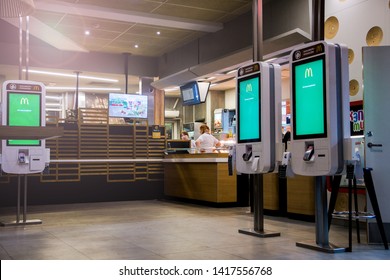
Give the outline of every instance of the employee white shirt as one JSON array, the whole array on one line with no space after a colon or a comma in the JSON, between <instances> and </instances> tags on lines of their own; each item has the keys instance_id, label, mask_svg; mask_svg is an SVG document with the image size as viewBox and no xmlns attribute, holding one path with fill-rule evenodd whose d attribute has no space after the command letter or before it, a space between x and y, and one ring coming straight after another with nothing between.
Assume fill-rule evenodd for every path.
<instances>
[{"instance_id":1,"label":"employee white shirt","mask_svg":"<svg viewBox=\"0 0 390 280\"><path fill-rule=\"evenodd\" d=\"M201 151L205 150L207 152L212 152L214 147L219 143L218 139L215 138L215 137L208 133L202 133L204 134L200 135L196 141L199 145L198 147Z\"/></svg>"}]
</instances>

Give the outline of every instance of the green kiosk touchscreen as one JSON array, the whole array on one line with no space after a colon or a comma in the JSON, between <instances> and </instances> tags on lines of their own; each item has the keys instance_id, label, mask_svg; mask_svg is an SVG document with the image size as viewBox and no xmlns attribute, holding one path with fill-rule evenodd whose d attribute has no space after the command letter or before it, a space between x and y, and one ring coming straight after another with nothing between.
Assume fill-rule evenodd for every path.
<instances>
[{"instance_id":1,"label":"green kiosk touchscreen","mask_svg":"<svg viewBox=\"0 0 390 280\"><path fill-rule=\"evenodd\" d=\"M324 55L312 59L301 61L304 63L295 63L293 66L293 91L292 95L293 99L293 139L327 138L326 111L326 91L325 86Z\"/></svg>"},{"instance_id":2,"label":"green kiosk touchscreen","mask_svg":"<svg viewBox=\"0 0 390 280\"><path fill-rule=\"evenodd\" d=\"M240 79L238 83L238 143L259 142L261 141L261 127L260 112L261 108L260 103L260 74L256 74L251 76Z\"/></svg>"},{"instance_id":3,"label":"green kiosk touchscreen","mask_svg":"<svg viewBox=\"0 0 390 280\"><path fill-rule=\"evenodd\" d=\"M8 98L8 117L7 121L9 126L30 126L37 127L41 126L41 95L37 93L21 93L9 92L7 96ZM8 140L7 143L8 146L40 146L40 140Z\"/></svg>"}]
</instances>

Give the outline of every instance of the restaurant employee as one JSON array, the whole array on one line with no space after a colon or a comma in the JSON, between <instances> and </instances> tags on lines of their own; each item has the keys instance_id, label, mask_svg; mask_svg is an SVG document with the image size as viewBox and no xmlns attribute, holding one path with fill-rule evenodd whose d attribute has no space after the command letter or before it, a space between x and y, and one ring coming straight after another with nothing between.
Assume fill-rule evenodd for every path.
<instances>
[{"instance_id":1,"label":"restaurant employee","mask_svg":"<svg viewBox=\"0 0 390 280\"><path fill-rule=\"evenodd\" d=\"M206 125L201 125L200 128L200 132L201 134L195 142L198 149L202 152L213 152L214 148L216 147L220 147L221 145L220 141L210 134L210 128Z\"/></svg>"}]
</instances>

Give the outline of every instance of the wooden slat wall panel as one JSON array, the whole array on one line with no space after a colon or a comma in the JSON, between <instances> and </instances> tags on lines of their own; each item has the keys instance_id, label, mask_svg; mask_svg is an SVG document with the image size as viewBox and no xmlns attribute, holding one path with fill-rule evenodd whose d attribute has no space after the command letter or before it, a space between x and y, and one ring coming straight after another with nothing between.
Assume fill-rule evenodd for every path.
<instances>
[{"instance_id":1,"label":"wooden slat wall panel","mask_svg":"<svg viewBox=\"0 0 390 280\"><path fill-rule=\"evenodd\" d=\"M100 124L80 124L79 135L79 151L81 159L86 158L86 159L97 158L108 158L109 142L108 139L108 125Z\"/></svg>"},{"instance_id":2,"label":"wooden slat wall panel","mask_svg":"<svg viewBox=\"0 0 390 280\"><path fill-rule=\"evenodd\" d=\"M40 177L41 182L75 182L80 181L80 165L77 163L51 163L47 171L47 174L46 172L41 174L41 179Z\"/></svg>"},{"instance_id":3,"label":"wooden slat wall panel","mask_svg":"<svg viewBox=\"0 0 390 280\"><path fill-rule=\"evenodd\" d=\"M108 172L108 163L81 163L80 166L80 172L81 176L86 175L106 175Z\"/></svg>"},{"instance_id":4,"label":"wooden slat wall panel","mask_svg":"<svg viewBox=\"0 0 390 280\"><path fill-rule=\"evenodd\" d=\"M109 158L134 158L134 141L133 126L126 126L122 125L118 126L112 125L109 131L109 139L108 154Z\"/></svg>"},{"instance_id":5,"label":"wooden slat wall panel","mask_svg":"<svg viewBox=\"0 0 390 280\"><path fill-rule=\"evenodd\" d=\"M109 166L107 177L107 181L110 182L131 182L136 180L135 175L135 163L110 163Z\"/></svg>"},{"instance_id":6,"label":"wooden slat wall panel","mask_svg":"<svg viewBox=\"0 0 390 280\"><path fill-rule=\"evenodd\" d=\"M95 108L79 108L78 115L80 125L81 124L108 124L109 119L108 115L108 111L107 109Z\"/></svg>"},{"instance_id":7,"label":"wooden slat wall panel","mask_svg":"<svg viewBox=\"0 0 390 280\"><path fill-rule=\"evenodd\" d=\"M121 125L109 125L107 109L94 109L80 108L78 114L78 122L66 122L57 118L50 117L47 121L46 126L64 126L64 135L58 138L54 138L46 140L46 147L50 149L51 160L72 159L163 159L163 151L166 146L166 140L164 134L158 139L152 138L152 130L148 125L147 120L135 120L127 124ZM34 174L31 176L40 176L41 182L57 182L80 181L82 176L106 175L107 182L130 182L138 180L162 181L164 177L164 165L161 163L151 163L147 162L133 163L126 162L120 163L110 162L88 163L59 163L51 162L48 171L41 174ZM1 176L0 183L8 183L11 175L6 174Z\"/></svg>"},{"instance_id":8,"label":"wooden slat wall panel","mask_svg":"<svg viewBox=\"0 0 390 280\"><path fill-rule=\"evenodd\" d=\"M62 137L50 139L46 140L46 147L50 149L50 155L51 159L70 159L79 158L79 138L78 125L75 123L66 124L68 123L54 123L51 118L51 122L46 123L47 126L64 126L64 134ZM80 181L80 165L77 163L50 163L48 170L40 175L41 182L72 182Z\"/></svg>"},{"instance_id":9,"label":"wooden slat wall panel","mask_svg":"<svg viewBox=\"0 0 390 280\"><path fill-rule=\"evenodd\" d=\"M138 125L134 126L135 150L135 158L147 158L148 156L149 137L148 136L148 126L145 126Z\"/></svg>"}]
</instances>

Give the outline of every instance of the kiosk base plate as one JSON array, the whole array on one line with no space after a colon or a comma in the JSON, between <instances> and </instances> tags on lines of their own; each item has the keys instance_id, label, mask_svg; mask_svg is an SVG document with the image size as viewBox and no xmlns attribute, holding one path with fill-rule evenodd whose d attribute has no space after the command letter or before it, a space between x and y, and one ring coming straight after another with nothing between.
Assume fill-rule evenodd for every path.
<instances>
[{"instance_id":1,"label":"kiosk base plate","mask_svg":"<svg viewBox=\"0 0 390 280\"><path fill-rule=\"evenodd\" d=\"M42 221L38 219L31 219L33 220L29 220L23 221L23 220L8 222L1 222L0 225L3 226L18 226L31 225L42 224Z\"/></svg>"},{"instance_id":2,"label":"kiosk base plate","mask_svg":"<svg viewBox=\"0 0 390 280\"><path fill-rule=\"evenodd\" d=\"M266 238L267 237L275 237L280 236L280 233L276 232L275 232L257 231L257 230L250 228L246 228L242 229L239 229L238 232L244 234L250 235L258 237Z\"/></svg>"},{"instance_id":3,"label":"kiosk base plate","mask_svg":"<svg viewBox=\"0 0 390 280\"><path fill-rule=\"evenodd\" d=\"M314 241L310 241L306 242L298 242L297 241L296 246L305 248L319 251L329 253L336 253L345 252L347 251L346 248L336 246L336 245L330 243L327 245L320 245L318 244Z\"/></svg>"}]
</instances>

